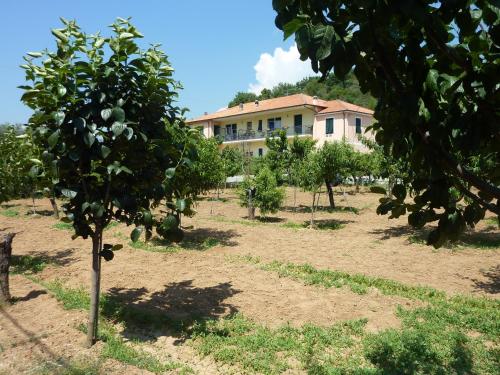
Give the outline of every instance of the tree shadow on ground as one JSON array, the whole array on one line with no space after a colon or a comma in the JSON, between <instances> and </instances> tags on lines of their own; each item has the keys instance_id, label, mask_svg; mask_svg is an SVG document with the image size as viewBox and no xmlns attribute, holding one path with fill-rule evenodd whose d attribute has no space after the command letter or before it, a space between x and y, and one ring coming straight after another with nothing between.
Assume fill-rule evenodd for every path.
<instances>
[{"instance_id":1,"label":"tree shadow on ground","mask_svg":"<svg viewBox=\"0 0 500 375\"><path fill-rule=\"evenodd\" d=\"M324 219L315 219L314 221L314 225L316 229L325 230L334 230L343 228L346 225L353 222L352 220L346 220ZM303 223L309 225L311 221L306 221Z\"/></svg>"},{"instance_id":2,"label":"tree shadow on ground","mask_svg":"<svg viewBox=\"0 0 500 375\"><path fill-rule=\"evenodd\" d=\"M266 223L278 223L283 222L287 219L279 217L278 217L258 216L257 219L259 222Z\"/></svg>"},{"instance_id":3,"label":"tree shadow on ground","mask_svg":"<svg viewBox=\"0 0 500 375\"><path fill-rule=\"evenodd\" d=\"M206 250L206 241L214 240L218 246L236 246L239 244L233 239L241 236L237 231L233 230L221 230L213 228L198 228L186 231L185 232L185 236L183 240L179 245L180 247L191 250Z\"/></svg>"},{"instance_id":4,"label":"tree shadow on ground","mask_svg":"<svg viewBox=\"0 0 500 375\"><path fill-rule=\"evenodd\" d=\"M33 216L35 215L49 217L54 216L54 211L50 210L35 210L35 213L33 213L33 211L31 207L27 206L28 208L28 209L25 214L25 216Z\"/></svg>"},{"instance_id":5,"label":"tree shadow on ground","mask_svg":"<svg viewBox=\"0 0 500 375\"><path fill-rule=\"evenodd\" d=\"M18 203L2 203L1 205L0 203L0 208L5 209L7 209L15 207L19 207L21 205Z\"/></svg>"},{"instance_id":6,"label":"tree shadow on ground","mask_svg":"<svg viewBox=\"0 0 500 375\"><path fill-rule=\"evenodd\" d=\"M486 281L474 279L472 280L475 285L475 289L484 291L488 293L495 294L500 293L500 266L497 265L486 271L481 272L487 279Z\"/></svg>"},{"instance_id":7,"label":"tree shadow on ground","mask_svg":"<svg viewBox=\"0 0 500 375\"><path fill-rule=\"evenodd\" d=\"M359 209L355 207L351 206L336 206L334 209L329 206L319 206L315 208L315 212L327 212L331 213L340 212L348 212L356 214L359 214ZM298 213L311 213L311 207L304 205L299 205L295 207L291 206L285 206L281 208L282 211Z\"/></svg>"},{"instance_id":8,"label":"tree shadow on ground","mask_svg":"<svg viewBox=\"0 0 500 375\"><path fill-rule=\"evenodd\" d=\"M61 250L54 253L45 252L40 252L24 255L12 255L11 264L13 272L21 273L26 272L37 273L43 270L47 264L52 264L62 266L67 266L77 261L77 258L73 257L73 255L76 250L75 248L69 248L67 249Z\"/></svg>"},{"instance_id":9,"label":"tree shadow on ground","mask_svg":"<svg viewBox=\"0 0 500 375\"><path fill-rule=\"evenodd\" d=\"M14 303L21 302L25 302L38 297L38 296L47 294L47 291L43 290L31 290L29 293L22 297L13 297L12 300Z\"/></svg>"},{"instance_id":10,"label":"tree shadow on ground","mask_svg":"<svg viewBox=\"0 0 500 375\"><path fill-rule=\"evenodd\" d=\"M395 237L401 237L406 236L413 235L419 231L416 230L408 225L399 225L397 226L393 226L388 228L380 229L375 229L369 232L371 234L378 235L380 240L386 240Z\"/></svg>"},{"instance_id":11,"label":"tree shadow on ground","mask_svg":"<svg viewBox=\"0 0 500 375\"><path fill-rule=\"evenodd\" d=\"M230 281L207 287L195 287L192 279L179 282L175 282L165 285L165 289L151 293L144 287L132 289L113 288L108 291L102 305L102 312L104 316L115 321L123 324L124 328L123 335L128 338L139 340L150 340L165 335L169 335L177 338L176 343L181 343L189 337L190 328L194 323L233 314L238 311L236 307L224 301L241 291L232 288Z\"/></svg>"},{"instance_id":12,"label":"tree shadow on ground","mask_svg":"<svg viewBox=\"0 0 500 375\"><path fill-rule=\"evenodd\" d=\"M479 249L500 249L500 232L487 228L480 230L469 230L462 234L457 242L449 242L444 244L442 248L451 249L458 249L461 247L469 247ZM411 243L426 244L428 236L432 228L419 229L415 229L408 225L401 225L388 228L371 230L370 234L380 235L379 239L384 240L395 237L399 237L408 236L408 241Z\"/></svg>"}]
</instances>

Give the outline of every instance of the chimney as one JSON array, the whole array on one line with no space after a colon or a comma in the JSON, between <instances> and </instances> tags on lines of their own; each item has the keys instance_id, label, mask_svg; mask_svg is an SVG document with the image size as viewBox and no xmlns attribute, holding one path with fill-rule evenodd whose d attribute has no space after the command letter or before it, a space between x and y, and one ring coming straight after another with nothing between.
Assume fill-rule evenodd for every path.
<instances>
[{"instance_id":1,"label":"chimney","mask_svg":"<svg viewBox=\"0 0 500 375\"><path fill-rule=\"evenodd\" d=\"M208 115L208 111L207 113L205 110L204 115Z\"/></svg>"},{"instance_id":2,"label":"chimney","mask_svg":"<svg viewBox=\"0 0 500 375\"><path fill-rule=\"evenodd\" d=\"M318 97L317 96L313 96L313 105L316 105L318 100Z\"/></svg>"},{"instance_id":3,"label":"chimney","mask_svg":"<svg viewBox=\"0 0 500 375\"><path fill-rule=\"evenodd\" d=\"M242 111L244 106L244 104L242 103L240 103L239 106L240 111Z\"/></svg>"},{"instance_id":4,"label":"chimney","mask_svg":"<svg viewBox=\"0 0 500 375\"><path fill-rule=\"evenodd\" d=\"M259 100L255 100L255 104L258 108L259 104Z\"/></svg>"}]
</instances>

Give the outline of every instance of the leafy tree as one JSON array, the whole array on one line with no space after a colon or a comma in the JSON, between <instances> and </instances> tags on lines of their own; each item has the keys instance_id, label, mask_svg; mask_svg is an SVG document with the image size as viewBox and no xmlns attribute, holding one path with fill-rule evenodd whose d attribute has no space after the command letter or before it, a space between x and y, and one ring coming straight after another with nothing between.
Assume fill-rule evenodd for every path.
<instances>
[{"instance_id":1,"label":"leafy tree","mask_svg":"<svg viewBox=\"0 0 500 375\"><path fill-rule=\"evenodd\" d=\"M30 169L34 163L30 160L36 157L33 146L26 137L28 136L19 135L14 127L6 127L0 135L0 155L3 155L0 159L0 203L15 198L26 196L32 191L32 180L29 174Z\"/></svg>"},{"instance_id":2,"label":"leafy tree","mask_svg":"<svg viewBox=\"0 0 500 375\"><path fill-rule=\"evenodd\" d=\"M192 163L189 157L196 155L193 139L198 132L194 129L189 131L183 126L180 109L173 105L179 85L172 78L172 69L165 54L156 45L141 51L135 41L143 35L127 20L119 18L111 25L112 35L106 38L99 34L89 35L81 31L75 22L62 19L63 27L52 31L57 43L57 51L29 52L23 67L30 85L22 86L24 90L22 101L35 111L28 123L42 152L43 164L53 170L55 189L69 199L63 206L67 221L72 222L76 237L92 238L91 304L88 331L88 345L94 344L97 336L98 307L101 271L101 258L111 260L121 245L103 244L103 231L112 219L136 226L131 235L131 240L136 241L144 229L148 239L155 227L174 241L183 237L175 213L182 212L190 208L183 187L173 183L178 174L183 175ZM169 214L163 218L156 217L151 210L165 198Z\"/></svg>"},{"instance_id":3,"label":"leafy tree","mask_svg":"<svg viewBox=\"0 0 500 375\"><path fill-rule=\"evenodd\" d=\"M324 181L323 166L320 153L317 151L312 151L303 160L294 164L294 168L297 170L299 186L305 191L310 191L312 196L310 226L314 228L314 218L315 208L317 205L316 199L319 195L319 192Z\"/></svg>"},{"instance_id":4,"label":"leafy tree","mask_svg":"<svg viewBox=\"0 0 500 375\"><path fill-rule=\"evenodd\" d=\"M300 173L301 164L305 159L314 149L316 141L311 138L307 137L301 138L296 135L290 145L290 157L289 178L290 182L294 187L294 202L293 206L295 210L296 204L296 200L297 188L300 183Z\"/></svg>"},{"instance_id":5,"label":"leafy tree","mask_svg":"<svg viewBox=\"0 0 500 375\"><path fill-rule=\"evenodd\" d=\"M366 1L334 2L323 0L273 0L273 7L277 11L276 24L287 37L294 34L302 60L310 59L313 70L326 76L331 70L341 80L353 69L363 92L370 92L378 101L374 117L379 121L373 125L378 143L391 151L393 157L406 163L411 173L402 183L394 186L395 199L384 200L378 210L382 214L391 212L394 218L411 211L408 220L412 226L419 228L430 222L437 222L438 226L429 235L427 243L439 248L446 240L456 240L468 225L472 227L483 218L486 209L500 216L500 139L498 135L500 123L500 98L498 91L500 36L500 10L498 2L490 0L456 1ZM413 203L405 202L408 190L412 193Z\"/></svg>"},{"instance_id":6,"label":"leafy tree","mask_svg":"<svg viewBox=\"0 0 500 375\"><path fill-rule=\"evenodd\" d=\"M290 164L291 160L290 155L288 139L286 134L286 130L282 129L278 129L273 132L271 136L266 137L265 143L268 149L264 158L265 164L269 166L269 169L275 173L276 179L280 185L284 182L283 176L286 174L290 177Z\"/></svg>"},{"instance_id":7,"label":"leafy tree","mask_svg":"<svg viewBox=\"0 0 500 375\"><path fill-rule=\"evenodd\" d=\"M208 138L201 137L197 145L198 159L194 164L193 171L197 176L201 184L200 189L202 191L207 191L212 188L217 188L217 194L219 197L219 190L220 186L226 179L226 177L223 158L219 149L219 142L214 138Z\"/></svg>"},{"instance_id":8,"label":"leafy tree","mask_svg":"<svg viewBox=\"0 0 500 375\"><path fill-rule=\"evenodd\" d=\"M244 103L252 102L258 99L257 95L253 93L247 92L238 92L232 100L228 103L228 108L233 107L238 105Z\"/></svg>"},{"instance_id":9,"label":"leafy tree","mask_svg":"<svg viewBox=\"0 0 500 375\"><path fill-rule=\"evenodd\" d=\"M260 209L261 216L265 216L269 213L276 213L283 203L285 195L284 189L279 187L274 173L266 165L257 174L254 178L247 177L240 186L239 190L240 204L244 207L249 207L250 201L253 206ZM254 194L249 198L249 190L254 190Z\"/></svg>"},{"instance_id":10,"label":"leafy tree","mask_svg":"<svg viewBox=\"0 0 500 375\"><path fill-rule=\"evenodd\" d=\"M232 147L226 147L222 150L221 154L225 175L229 177L233 176L242 175L243 173L244 157L242 153L238 148Z\"/></svg>"},{"instance_id":11,"label":"leafy tree","mask_svg":"<svg viewBox=\"0 0 500 375\"><path fill-rule=\"evenodd\" d=\"M339 142L335 141L336 142L325 142L322 147L318 151L318 160L325 185L326 185L328 194L330 207L335 209L335 204L333 192L333 185L337 183L341 179L347 177L349 174L349 159L354 151L351 145L343 141Z\"/></svg>"}]
</instances>

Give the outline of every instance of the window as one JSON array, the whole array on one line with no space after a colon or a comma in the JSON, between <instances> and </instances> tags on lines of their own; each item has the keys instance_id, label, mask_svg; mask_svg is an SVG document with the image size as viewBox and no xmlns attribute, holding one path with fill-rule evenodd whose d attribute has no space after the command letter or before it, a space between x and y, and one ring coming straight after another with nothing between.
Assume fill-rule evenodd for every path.
<instances>
[{"instance_id":1,"label":"window","mask_svg":"<svg viewBox=\"0 0 500 375\"><path fill-rule=\"evenodd\" d=\"M326 134L329 135L333 134L334 132L334 118L326 118Z\"/></svg>"},{"instance_id":2,"label":"window","mask_svg":"<svg viewBox=\"0 0 500 375\"><path fill-rule=\"evenodd\" d=\"M272 118L268 119L268 128L271 132L272 131L276 129L280 129L281 127L281 117L276 117L278 118Z\"/></svg>"},{"instance_id":3,"label":"window","mask_svg":"<svg viewBox=\"0 0 500 375\"><path fill-rule=\"evenodd\" d=\"M237 124L227 124L226 127L226 139L229 140L233 140L237 139Z\"/></svg>"},{"instance_id":4,"label":"window","mask_svg":"<svg viewBox=\"0 0 500 375\"><path fill-rule=\"evenodd\" d=\"M259 120L258 123L258 131L261 132L262 132L263 125L263 121L261 120Z\"/></svg>"},{"instance_id":5,"label":"window","mask_svg":"<svg viewBox=\"0 0 500 375\"><path fill-rule=\"evenodd\" d=\"M258 156L261 157L263 156L263 148L259 148L258 151Z\"/></svg>"},{"instance_id":6,"label":"window","mask_svg":"<svg viewBox=\"0 0 500 375\"><path fill-rule=\"evenodd\" d=\"M253 131L252 130L252 122L250 121L248 122L247 123L246 128L247 132Z\"/></svg>"},{"instance_id":7,"label":"window","mask_svg":"<svg viewBox=\"0 0 500 375\"><path fill-rule=\"evenodd\" d=\"M214 126L214 136L219 136L221 133L221 127L219 125L215 125L217 126Z\"/></svg>"},{"instance_id":8,"label":"window","mask_svg":"<svg viewBox=\"0 0 500 375\"><path fill-rule=\"evenodd\" d=\"M360 117L356 117L355 120L355 126L356 134L361 134L362 132L362 122Z\"/></svg>"},{"instance_id":9,"label":"window","mask_svg":"<svg viewBox=\"0 0 500 375\"><path fill-rule=\"evenodd\" d=\"M302 115L300 114L294 116L294 128L295 134L302 134Z\"/></svg>"}]
</instances>

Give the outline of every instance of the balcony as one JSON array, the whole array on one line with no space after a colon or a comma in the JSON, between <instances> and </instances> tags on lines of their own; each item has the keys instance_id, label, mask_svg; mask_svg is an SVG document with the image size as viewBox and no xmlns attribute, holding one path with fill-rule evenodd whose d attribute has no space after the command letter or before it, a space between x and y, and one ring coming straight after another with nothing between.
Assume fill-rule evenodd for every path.
<instances>
[{"instance_id":1,"label":"balcony","mask_svg":"<svg viewBox=\"0 0 500 375\"><path fill-rule=\"evenodd\" d=\"M272 130L269 129L261 131L257 131L253 130L249 131L245 130L238 130L237 133L227 133L226 129L221 129L219 134L214 135L224 142L244 141L253 140L259 140L275 136L278 130L285 130L287 137L301 136L306 135L312 135L312 126L301 125L303 126L291 127L287 127L279 128Z\"/></svg>"}]
</instances>

